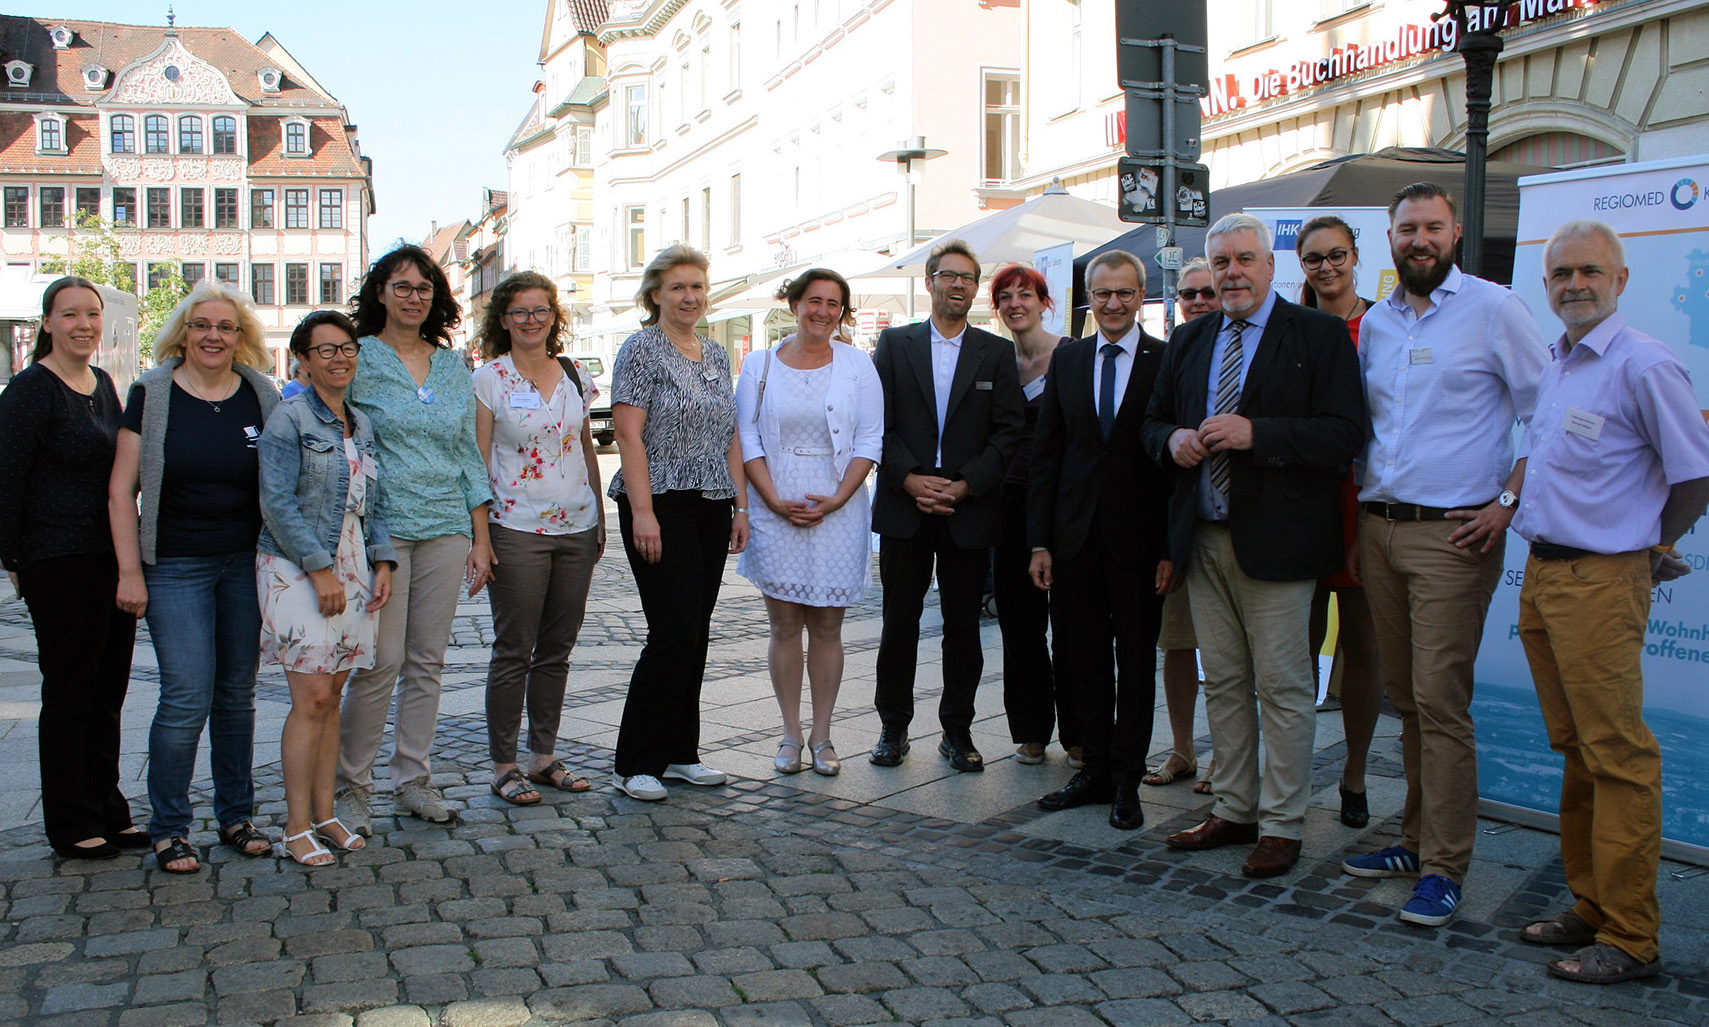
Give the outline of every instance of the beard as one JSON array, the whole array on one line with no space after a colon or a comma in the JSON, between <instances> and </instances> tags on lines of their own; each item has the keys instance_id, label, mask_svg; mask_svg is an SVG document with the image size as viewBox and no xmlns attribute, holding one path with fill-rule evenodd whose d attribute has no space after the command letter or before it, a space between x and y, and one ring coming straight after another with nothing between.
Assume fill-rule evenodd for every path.
<instances>
[{"instance_id":1,"label":"beard","mask_svg":"<svg viewBox=\"0 0 1709 1027\"><path fill-rule=\"evenodd\" d=\"M1417 251L1410 250L1393 254L1399 280L1408 295L1427 297L1446 280L1453 267L1452 254L1433 249L1427 250L1436 260L1426 269L1420 268L1407 259Z\"/></svg>"}]
</instances>

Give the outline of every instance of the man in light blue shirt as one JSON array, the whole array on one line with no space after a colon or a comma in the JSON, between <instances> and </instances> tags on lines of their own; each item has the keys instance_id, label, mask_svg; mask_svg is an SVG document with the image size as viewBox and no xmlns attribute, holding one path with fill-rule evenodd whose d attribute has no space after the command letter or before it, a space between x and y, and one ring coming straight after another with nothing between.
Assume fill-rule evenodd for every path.
<instances>
[{"instance_id":1,"label":"man in light blue shirt","mask_svg":"<svg viewBox=\"0 0 1709 1027\"><path fill-rule=\"evenodd\" d=\"M1659 970L1659 907L1655 890L1661 839L1661 762L1658 744L1643 718L1642 656L1652 583L1687 571L1672 547L1700 516L1709 497L1709 433L1686 366L1666 345L1627 326L1616 307L1627 280L1623 245L1609 225L1582 219L1557 228L1544 248L1544 272L1551 308L1567 328L1539 387L1537 409L1521 446L1522 499L1512 527L1531 543L1520 600L1519 628L1552 747L1564 757L1559 836L1566 878L1576 901L1571 909L1522 930L1522 941L1585 948L1548 966L1554 976L1601 985L1653 975Z\"/></svg>"},{"instance_id":2,"label":"man in light blue shirt","mask_svg":"<svg viewBox=\"0 0 1709 1027\"><path fill-rule=\"evenodd\" d=\"M1452 918L1472 854L1478 797L1474 727L1469 710L1473 689L1473 668L1489 603L1502 571L1505 533L1516 503L1512 435L1515 420L1529 422L1548 353L1541 333L1521 300L1503 287L1463 273L1452 263L1460 229L1451 195L1431 182L1401 189L1390 206L1390 242L1401 288L1369 310L1361 321L1360 360L1373 429L1359 476L1362 511L1349 569L1364 586L1374 624L1385 687L1400 716L1407 791L1400 844L1345 860L1344 871L1362 877L1420 876L1414 895L1398 914L1403 921L1438 927Z\"/></svg>"}]
</instances>

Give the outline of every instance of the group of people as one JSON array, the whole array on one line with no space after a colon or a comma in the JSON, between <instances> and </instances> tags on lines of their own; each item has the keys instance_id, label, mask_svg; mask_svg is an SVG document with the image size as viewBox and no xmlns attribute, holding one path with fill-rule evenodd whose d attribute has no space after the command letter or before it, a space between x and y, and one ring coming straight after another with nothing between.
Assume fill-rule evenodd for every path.
<instances>
[{"instance_id":1,"label":"group of people","mask_svg":"<svg viewBox=\"0 0 1709 1027\"><path fill-rule=\"evenodd\" d=\"M1307 285L1298 303L1276 294L1270 230L1248 214L1221 218L1179 280L1182 323L1166 344L1141 328L1145 266L1121 250L1099 254L1085 270L1094 334L1065 339L1042 326L1057 301L1032 267L999 269L988 298L1009 339L967 324L983 269L960 240L939 244L926 263L931 318L881 333L872 356L844 341L853 299L842 275L813 268L782 287L796 330L732 371L724 348L696 332L708 309L709 260L686 245L667 247L645 268L636 297L643 324L616 356L611 397L620 464L608 487L647 626L617 736L613 786L635 800L664 800L668 781L719 786L727 776L701 761L699 700L726 558L765 596L769 668L781 719L776 772L840 772L831 732L843 670L842 617L871 587L870 533L877 532L883 600L871 764L894 768L908 757L924 600L935 576L943 620L939 754L958 772L985 768L971 733L983 660L978 621L989 579L1001 617L1005 711L1018 762L1041 764L1054 734L1076 773L1039 806L1108 805L1112 827L1142 826L1140 787L1196 777L1193 725L1200 659L1213 756L1197 788L1215 797L1205 821L1165 839L1176 850L1253 845L1244 874L1279 876L1298 861L1312 772L1317 660L1336 595L1340 638L1332 681L1346 713L1341 819L1365 826L1364 765L1384 691L1401 717L1407 794L1399 843L1345 860L1349 875L1419 877L1400 919L1435 926L1452 918L1470 862L1477 804L1471 670L1511 524L1530 544L1520 626L1554 748L1566 757L1561 844L1576 907L1523 930L1525 941L1586 947L1550 972L1597 983L1656 973L1659 752L1641 717L1640 649L1651 581L1684 572L1672 546L1709 501L1709 436L1682 363L1616 313L1626 276L1620 239L1601 223L1569 222L1544 247L1550 306L1568 329L1552 351L1520 299L1453 266L1460 225L1449 193L1421 182L1394 196L1389 237L1400 286L1378 302L1356 294L1357 237L1337 216L1313 218L1296 238ZM588 415L598 387L563 350L567 322L551 279L526 271L499 282L474 337L485 363L472 375L448 344L461 315L433 259L406 245L372 265L352 309L309 314L289 342L306 385L282 401L249 300L217 280L199 282L161 328L156 358L124 403L92 358L103 334L100 292L71 277L48 287L33 362L0 397L0 556L32 614L42 666L41 752L45 830L59 854L92 859L151 845L163 871L197 873L188 785L207 729L220 840L248 857L274 851L253 820L254 682L262 656L283 667L292 698L281 747L287 805L283 855L323 866L372 835L374 768L393 705L392 806L433 823L454 819L430 772L443 661L459 596L488 589L495 635L485 692L493 794L513 805L592 787L556 756L568 667L607 530ZM150 740L148 829L135 828L118 780L118 737L138 616L147 618L161 674ZM1157 649L1163 649L1171 750L1149 768Z\"/></svg>"}]
</instances>

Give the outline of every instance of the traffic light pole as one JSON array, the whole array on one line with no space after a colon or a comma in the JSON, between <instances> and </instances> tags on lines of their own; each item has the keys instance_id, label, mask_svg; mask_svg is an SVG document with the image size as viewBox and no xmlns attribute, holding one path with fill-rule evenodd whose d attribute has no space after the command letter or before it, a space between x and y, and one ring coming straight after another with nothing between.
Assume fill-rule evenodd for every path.
<instances>
[{"instance_id":1,"label":"traffic light pole","mask_svg":"<svg viewBox=\"0 0 1709 1027\"><path fill-rule=\"evenodd\" d=\"M1162 147L1159 151L1163 168L1160 208L1162 219L1157 228L1157 250L1175 249L1179 207L1181 156L1174 145L1177 128L1177 104L1184 98L1195 98L1203 91L1195 87L1183 89L1177 84L1177 52L1183 50L1202 53L1205 48L1185 46L1172 36L1166 35L1158 39L1119 39L1119 44L1160 48L1160 81L1123 81L1122 85L1138 95L1161 100ZM1164 327L1166 336L1174 326L1179 267L1163 266ZM1130 143L1129 152L1134 152Z\"/></svg>"}]
</instances>

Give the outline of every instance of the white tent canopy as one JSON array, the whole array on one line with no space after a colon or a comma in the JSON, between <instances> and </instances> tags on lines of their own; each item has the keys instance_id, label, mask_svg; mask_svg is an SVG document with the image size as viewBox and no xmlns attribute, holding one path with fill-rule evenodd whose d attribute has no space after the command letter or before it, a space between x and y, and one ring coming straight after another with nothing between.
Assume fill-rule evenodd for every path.
<instances>
[{"instance_id":1,"label":"white tent canopy","mask_svg":"<svg viewBox=\"0 0 1709 1027\"><path fill-rule=\"evenodd\" d=\"M1105 243L1132 227L1120 220L1114 207L1077 198L1064 192L1051 191L1006 210L1002 210L937 237L863 277L900 274L923 275L930 250L947 239L958 238L967 243L986 267L1013 262L1031 262L1037 250L1072 242L1076 256Z\"/></svg>"}]
</instances>

